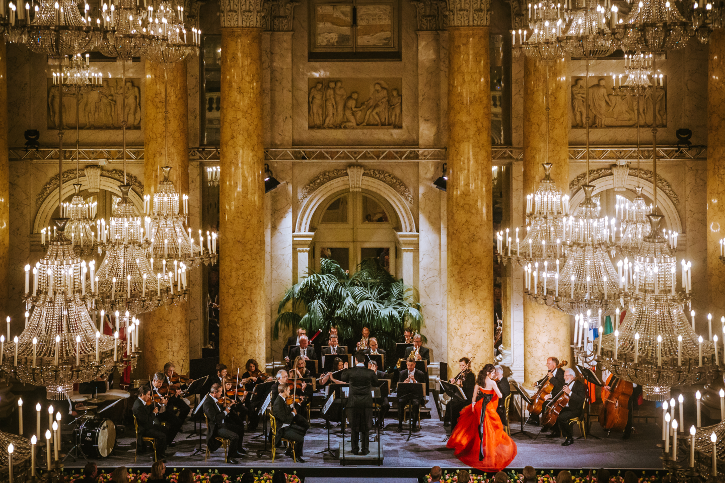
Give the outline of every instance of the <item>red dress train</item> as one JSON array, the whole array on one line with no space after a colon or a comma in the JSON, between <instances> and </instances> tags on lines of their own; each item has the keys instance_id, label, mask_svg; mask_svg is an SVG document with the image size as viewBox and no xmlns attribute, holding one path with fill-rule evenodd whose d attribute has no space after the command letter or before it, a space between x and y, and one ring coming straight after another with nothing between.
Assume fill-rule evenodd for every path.
<instances>
[{"instance_id":1,"label":"red dress train","mask_svg":"<svg viewBox=\"0 0 725 483\"><path fill-rule=\"evenodd\" d=\"M499 471L507 467L513 460L517 453L517 448L514 442L505 432L499 416L496 411L499 399L493 390L485 391L479 388L479 394L474 408L468 404L461 412L456 426L447 443L448 448L454 449L456 457L464 464L483 471ZM486 394L492 395L492 399L487 403L483 420L481 416L481 409ZM482 428L482 437L479 436L479 432ZM483 458L479 459L482 452Z\"/></svg>"}]
</instances>

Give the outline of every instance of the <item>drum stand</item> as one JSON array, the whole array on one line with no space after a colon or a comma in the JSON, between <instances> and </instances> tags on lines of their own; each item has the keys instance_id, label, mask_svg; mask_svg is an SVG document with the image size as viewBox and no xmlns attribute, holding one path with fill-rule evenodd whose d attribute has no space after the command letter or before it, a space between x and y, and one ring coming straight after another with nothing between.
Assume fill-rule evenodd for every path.
<instances>
[{"instance_id":1,"label":"drum stand","mask_svg":"<svg viewBox=\"0 0 725 483\"><path fill-rule=\"evenodd\" d=\"M73 462L76 462L79 457L85 460L88 459L82 451L81 444L81 438L82 438L80 426L79 421L86 419L82 416L73 420L68 424L75 426L73 430L74 438L74 445L62 459L63 463L68 457L72 458Z\"/></svg>"}]
</instances>

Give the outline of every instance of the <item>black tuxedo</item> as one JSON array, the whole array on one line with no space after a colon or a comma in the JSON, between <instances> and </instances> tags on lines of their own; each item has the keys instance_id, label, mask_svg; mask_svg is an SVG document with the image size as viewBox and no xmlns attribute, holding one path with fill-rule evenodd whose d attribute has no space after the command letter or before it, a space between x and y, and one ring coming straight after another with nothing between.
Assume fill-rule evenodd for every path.
<instances>
[{"instance_id":1,"label":"black tuxedo","mask_svg":"<svg viewBox=\"0 0 725 483\"><path fill-rule=\"evenodd\" d=\"M568 438L573 438L573 428L569 421L572 419L581 416L584 402L586 398L586 388L580 381L573 381L571 385L571 393L569 396L569 402L567 406L563 408L558 417L558 423L561 433Z\"/></svg>"},{"instance_id":2,"label":"black tuxedo","mask_svg":"<svg viewBox=\"0 0 725 483\"><path fill-rule=\"evenodd\" d=\"M298 345L298 341L297 336L292 336L287 339L287 343L285 345L283 349L283 357L289 357L289 352L291 349L290 345L291 346L296 346Z\"/></svg>"},{"instance_id":3,"label":"black tuxedo","mask_svg":"<svg viewBox=\"0 0 725 483\"><path fill-rule=\"evenodd\" d=\"M398 397L398 413L399 425L402 425L404 413L404 407L407 403L411 404L412 421L416 422L418 418L419 407L421 402L418 398L410 394ZM427 383L426 377L425 373L417 369L414 369L413 377L417 383ZM399 379L399 383L403 383L409 376L409 371L406 369L400 371Z\"/></svg>"},{"instance_id":4,"label":"black tuxedo","mask_svg":"<svg viewBox=\"0 0 725 483\"><path fill-rule=\"evenodd\" d=\"M380 402L380 412L376 424L382 428L384 425L384 421L390 409L390 405L389 400L387 395L383 396ZM384 380L388 380L388 391L391 388L390 383L392 382L387 376L386 372L378 370L376 373L378 380L377 386L380 387L384 382Z\"/></svg>"},{"instance_id":5,"label":"black tuxedo","mask_svg":"<svg viewBox=\"0 0 725 483\"><path fill-rule=\"evenodd\" d=\"M421 346L418 351L418 352L421 357L421 359L427 361L428 364L430 364L430 353L428 348ZM407 360L410 354L410 353L415 351L415 347L411 345L411 347L406 348L405 355L405 359Z\"/></svg>"},{"instance_id":6,"label":"black tuxedo","mask_svg":"<svg viewBox=\"0 0 725 483\"><path fill-rule=\"evenodd\" d=\"M203 406L203 410L207 420L208 425L206 437L206 443L210 450L214 451L219 448L220 444L215 438L222 437L230 440L229 453L229 457L233 458L238 455L237 450L243 439L244 429L231 421L231 412L228 414L220 407L214 398L210 395L206 397Z\"/></svg>"},{"instance_id":7,"label":"black tuxedo","mask_svg":"<svg viewBox=\"0 0 725 483\"><path fill-rule=\"evenodd\" d=\"M157 388L152 387L152 394L168 399L165 411L157 413L157 419L167 424L166 431L168 443L172 443L182 427L184 419L179 416L183 414L184 418L188 415L189 409L182 400L178 398L165 396L159 393ZM179 408L176 402L180 402L186 408L185 412L183 409Z\"/></svg>"},{"instance_id":8,"label":"black tuxedo","mask_svg":"<svg viewBox=\"0 0 725 483\"><path fill-rule=\"evenodd\" d=\"M275 446L280 443L281 438L289 439L295 442L296 452L297 457L303 456L304 437L309 427L309 423L303 416L293 414L291 407L287 405L283 397L277 397L274 402L272 410L277 426Z\"/></svg>"},{"instance_id":9,"label":"black tuxedo","mask_svg":"<svg viewBox=\"0 0 725 483\"><path fill-rule=\"evenodd\" d=\"M368 450L369 446L369 431L372 424L372 412L373 406L372 387L378 385L377 373L363 366L355 366L342 372L341 381L349 383L349 393L347 403L347 407L348 417L351 421L352 443L352 449L354 454L361 450L364 452Z\"/></svg>"},{"instance_id":10,"label":"black tuxedo","mask_svg":"<svg viewBox=\"0 0 725 483\"><path fill-rule=\"evenodd\" d=\"M476 382L475 376L470 370L465 376L461 387L466 397L466 400L456 399L452 399L448 404L446 415L449 419L451 423L451 432L456 426L461 410L463 409L472 402L472 397Z\"/></svg>"},{"instance_id":11,"label":"black tuxedo","mask_svg":"<svg viewBox=\"0 0 725 483\"><path fill-rule=\"evenodd\" d=\"M143 444L142 437L150 437L155 439L156 450L158 458L164 458L167 444L167 437L165 432L163 426L155 424L154 405L146 405L140 398L136 398L132 407L132 411L138 426L137 445L142 445L137 447L141 448Z\"/></svg>"},{"instance_id":12,"label":"black tuxedo","mask_svg":"<svg viewBox=\"0 0 725 483\"><path fill-rule=\"evenodd\" d=\"M505 426L507 422L508 415L506 414L505 401L506 397L509 396L511 392L510 388L510 384L507 378L503 377L500 381L497 381L497 385L501 393L501 397L498 402L497 412L500 418L503 425Z\"/></svg>"},{"instance_id":13,"label":"black tuxedo","mask_svg":"<svg viewBox=\"0 0 725 483\"><path fill-rule=\"evenodd\" d=\"M296 358L296 357L300 356L302 350L300 346L294 346L289 351L289 357L291 364ZM314 347L312 345L308 345L306 349L306 355L309 360L313 360L317 359L317 355L316 355Z\"/></svg>"},{"instance_id":14,"label":"black tuxedo","mask_svg":"<svg viewBox=\"0 0 725 483\"><path fill-rule=\"evenodd\" d=\"M336 351L335 355L347 355L347 349L348 348L337 345L339 346L336 346ZM333 347L329 346L324 348L323 347L322 354L326 356L333 355L332 348ZM345 359L342 360L345 361Z\"/></svg>"},{"instance_id":15,"label":"black tuxedo","mask_svg":"<svg viewBox=\"0 0 725 483\"><path fill-rule=\"evenodd\" d=\"M554 376L549 380L553 386L553 390L551 391L552 397L557 395L563 387L565 382L564 377L564 369L558 368L554 370ZM539 424L539 415L534 415L529 419L535 424ZM545 376L537 382L537 386L546 383L548 372L546 376ZM546 408L549 402L547 401L543 403L542 415Z\"/></svg>"}]
</instances>

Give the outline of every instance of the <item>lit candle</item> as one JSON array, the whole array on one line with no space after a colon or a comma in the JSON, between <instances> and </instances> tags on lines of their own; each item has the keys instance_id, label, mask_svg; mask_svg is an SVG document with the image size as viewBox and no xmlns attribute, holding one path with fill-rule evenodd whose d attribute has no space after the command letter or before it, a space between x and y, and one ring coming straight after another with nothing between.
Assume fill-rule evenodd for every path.
<instances>
[{"instance_id":1,"label":"lit candle","mask_svg":"<svg viewBox=\"0 0 725 483\"><path fill-rule=\"evenodd\" d=\"M690 457L690 465L689 463L690 468L694 468L695 456L695 440L696 430L695 426L691 426L690 431L691 438Z\"/></svg>"},{"instance_id":2,"label":"lit candle","mask_svg":"<svg viewBox=\"0 0 725 483\"><path fill-rule=\"evenodd\" d=\"M25 266L25 294L28 294L29 292L29 278L30 270L30 266L29 264Z\"/></svg>"},{"instance_id":3,"label":"lit candle","mask_svg":"<svg viewBox=\"0 0 725 483\"><path fill-rule=\"evenodd\" d=\"M51 470L51 440L52 436L50 430L46 430L45 434L46 438L46 443L47 465L47 471L50 472Z\"/></svg>"},{"instance_id":4,"label":"lit candle","mask_svg":"<svg viewBox=\"0 0 725 483\"><path fill-rule=\"evenodd\" d=\"M51 428L53 423L54 409L52 405L51 404L48 408L49 419L49 423L48 427L49 429ZM47 448L50 449L50 448L51 447Z\"/></svg>"},{"instance_id":5,"label":"lit candle","mask_svg":"<svg viewBox=\"0 0 725 483\"><path fill-rule=\"evenodd\" d=\"M118 340L119 334L117 330L115 333L114 331L114 362L118 361L117 360L117 356Z\"/></svg>"},{"instance_id":6,"label":"lit candle","mask_svg":"<svg viewBox=\"0 0 725 483\"><path fill-rule=\"evenodd\" d=\"M634 362L637 363L638 363L639 343L640 336L639 333L636 333L635 336L635 355Z\"/></svg>"},{"instance_id":7,"label":"lit candle","mask_svg":"<svg viewBox=\"0 0 725 483\"><path fill-rule=\"evenodd\" d=\"M61 336L57 335L56 336L55 342L56 340L55 349L55 354L54 365L57 366L59 365L59 357L60 341L60 337Z\"/></svg>"},{"instance_id":8,"label":"lit candle","mask_svg":"<svg viewBox=\"0 0 725 483\"><path fill-rule=\"evenodd\" d=\"M14 446L11 442L7 447L8 455L8 470L9 482L13 482L14 478L13 477L13 468L12 455L14 450Z\"/></svg>"},{"instance_id":9,"label":"lit candle","mask_svg":"<svg viewBox=\"0 0 725 483\"><path fill-rule=\"evenodd\" d=\"M6 318L7 324L7 337L8 343L11 339L11 335L10 337L11 330L10 325L11 319L8 315Z\"/></svg>"},{"instance_id":10,"label":"lit candle","mask_svg":"<svg viewBox=\"0 0 725 483\"><path fill-rule=\"evenodd\" d=\"M36 476L35 471L35 459L36 453L35 453L37 441L37 436L33 435L30 441L31 445L31 477L35 477Z\"/></svg>"},{"instance_id":11,"label":"lit candle","mask_svg":"<svg viewBox=\"0 0 725 483\"><path fill-rule=\"evenodd\" d=\"M13 341L14 343L14 366L17 366L18 364L18 338L19 337L15 336Z\"/></svg>"},{"instance_id":12,"label":"lit candle","mask_svg":"<svg viewBox=\"0 0 725 483\"><path fill-rule=\"evenodd\" d=\"M691 321L693 330L695 330L695 311L693 310L690 312L691 316Z\"/></svg>"},{"instance_id":13,"label":"lit candle","mask_svg":"<svg viewBox=\"0 0 725 483\"><path fill-rule=\"evenodd\" d=\"M99 346L100 332L96 331L95 351L95 359L97 363L100 362L99 351Z\"/></svg>"},{"instance_id":14,"label":"lit candle","mask_svg":"<svg viewBox=\"0 0 725 483\"><path fill-rule=\"evenodd\" d=\"M142 298L145 298L146 294L146 286L147 274L144 273L142 277Z\"/></svg>"},{"instance_id":15,"label":"lit candle","mask_svg":"<svg viewBox=\"0 0 725 483\"><path fill-rule=\"evenodd\" d=\"M615 342L614 359L617 360L618 352L618 342L619 332L617 329L615 332Z\"/></svg>"},{"instance_id":16,"label":"lit candle","mask_svg":"<svg viewBox=\"0 0 725 483\"><path fill-rule=\"evenodd\" d=\"M32 341L33 345L33 367L37 367L36 362L37 346L37 342L38 342L36 337L34 337Z\"/></svg>"},{"instance_id":17,"label":"lit candle","mask_svg":"<svg viewBox=\"0 0 725 483\"><path fill-rule=\"evenodd\" d=\"M24 432L23 427L23 410L22 412L23 406L23 402L22 398L18 398L18 406L19 426L19 435L23 435Z\"/></svg>"},{"instance_id":18,"label":"lit candle","mask_svg":"<svg viewBox=\"0 0 725 483\"><path fill-rule=\"evenodd\" d=\"M657 335L657 364L659 368L662 364L661 357L661 349L662 339L661 335Z\"/></svg>"},{"instance_id":19,"label":"lit candle","mask_svg":"<svg viewBox=\"0 0 725 483\"><path fill-rule=\"evenodd\" d=\"M721 389L720 389L719 393L720 399L721 419L723 421L725 421L725 390Z\"/></svg>"},{"instance_id":20,"label":"lit candle","mask_svg":"<svg viewBox=\"0 0 725 483\"><path fill-rule=\"evenodd\" d=\"M54 460L57 462L59 459L59 444L60 438L58 433L58 429L59 427L58 423L54 421L52 424L53 434L53 438L54 442L53 446L54 452Z\"/></svg>"},{"instance_id":21,"label":"lit candle","mask_svg":"<svg viewBox=\"0 0 725 483\"><path fill-rule=\"evenodd\" d=\"M678 439L677 435L678 423L676 419L672 421L673 436L672 445L672 458L675 462L677 459L677 445Z\"/></svg>"},{"instance_id":22,"label":"lit candle","mask_svg":"<svg viewBox=\"0 0 725 483\"><path fill-rule=\"evenodd\" d=\"M42 434L41 431L41 404L37 402L36 407L36 433L38 434Z\"/></svg>"},{"instance_id":23,"label":"lit candle","mask_svg":"<svg viewBox=\"0 0 725 483\"><path fill-rule=\"evenodd\" d=\"M76 366L80 366L79 351L80 341L80 337L78 334L76 337Z\"/></svg>"},{"instance_id":24,"label":"lit candle","mask_svg":"<svg viewBox=\"0 0 725 483\"><path fill-rule=\"evenodd\" d=\"M711 435L711 442L713 443L712 458L712 476L716 476L718 475L717 466L717 447L716 445L717 441L717 437L714 431Z\"/></svg>"},{"instance_id":25,"label":"lit candle","mask_svg":"<svg viewBox=\"0 0 725 483\"><path fill-rule=\"evenodd\" d=\"M683 410L683 406L684 398L682 394L681 393L678 397L679 423L680 432L684 432L684 425Z\"/></svg>"},{"instance_id":26,"label":"lit candle","mask_svg":"<svg viewBox=\"0 0 725 483\"><path fill-rule=\"evenodd\" d=\"M669 413L668 412L665 416L665 429L666 427L665 436L665 453L669 453L670 443L670 433L669 429L671 426L671 418Z\"/></svg>"},{"instance_id":27,"label":"lit candle","mask_svg":"<svg viewBox=\"0 0 725 483\"><path fill-rule=\"evenodd\" d=\"M678 348L677 352L678 360L678 366L681 366L682 364L681 356L682 340L682 336L680 335L678 335Z\"/></svg>"},{"instance_id":28,"label":"lit candle","mask_svg":"<svg viewBox=\"0 0 725 483\"><path fill-rule=\"evenodd\" d=\"M696 424L698 428L701 427L701 404L700 406L701 394L699 390L696 393L696 410L697 418L696 420L697 424Z\"/></svg>"},{"instance_id":29,"label":"lit candle","mask_svg":"<svg viewBox=\"0 0 725 483\"><path fill-rule=\"evenodd\" d=\"M699 366L702 367L702 346L703 340L702 336L699 336L698 340L699 352Z\"/></svg>"},{"instance_id":30,"label":"lit candle","mask_svg":"<svg viewBox=\"0 0 725 483\"><path fill-rule=\"evenodd\" d=\"M663 410L662 436L661 438L664 442L666 435L666 418L668 411L668 402L664 401L662 406Z\"/></svg>"},{"instance_id":31,"label":"lit candle","mask_svg":"<svg viewBox=\"0 0 725 483\"><path fill-rule=\"evenodd\" d=\"M603 334L603 328L600 324L599 329L599 334L597 348L597 356L600 356L601 354L601 349Z\"/></svg>"},{"instance_id":32,"label":"lit candle","mask_svg":"<svg viewBox=\"0 0 725 483\"><path fill-rule=\"evenodd\" d=\"M127 275L127 298L131 299L131 275Z\"/></svg>"}]
</instances>

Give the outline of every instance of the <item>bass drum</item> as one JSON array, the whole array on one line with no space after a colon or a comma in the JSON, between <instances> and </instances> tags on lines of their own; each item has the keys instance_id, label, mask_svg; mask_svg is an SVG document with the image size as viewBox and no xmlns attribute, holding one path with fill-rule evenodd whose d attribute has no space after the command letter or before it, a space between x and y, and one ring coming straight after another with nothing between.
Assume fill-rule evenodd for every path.
<instances>
[{"instance_id":1,"label":"bass drum","mask_svg":"<svg viewBox=\"0 0 725 483\"><path fill-rule=\"evenodd\" d=\"M109 456L113 451L116 440L116 432L114 423L108 419L92 419L83 423L81 427L81 448L84 454L88 457L104 458Z\"/></svg>"}]
</instances>

